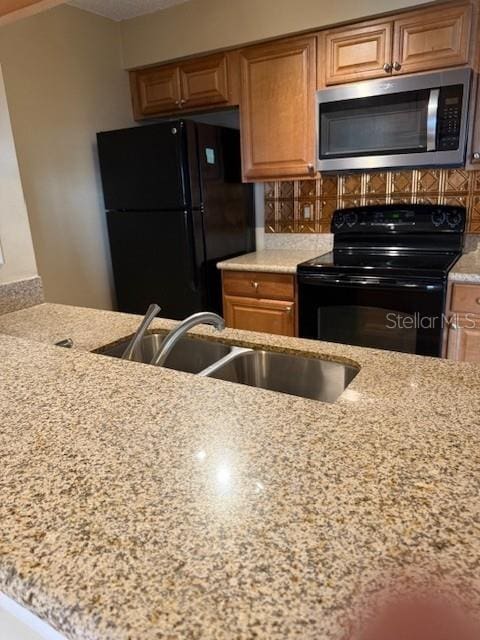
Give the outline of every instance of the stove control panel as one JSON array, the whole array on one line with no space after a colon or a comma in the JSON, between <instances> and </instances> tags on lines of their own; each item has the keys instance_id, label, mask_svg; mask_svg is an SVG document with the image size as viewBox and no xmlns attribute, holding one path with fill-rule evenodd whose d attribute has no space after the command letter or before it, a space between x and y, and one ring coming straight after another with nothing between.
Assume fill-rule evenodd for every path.
<instances>
[{"instance_id":1,"label":"stove control panel","mask_svg":"<svg viewBox=\"0 0 480 640\"><path fill-rule=\"evenodd\" d=\"M393 205L357 207L338 210L334 213L332 221L332 233L344 234L375 233L388 234L392 233L445 232L451 232L462 233L465 228L466 213L465 208L447 205L419 205Z\"/></svg>"}]
</instances>

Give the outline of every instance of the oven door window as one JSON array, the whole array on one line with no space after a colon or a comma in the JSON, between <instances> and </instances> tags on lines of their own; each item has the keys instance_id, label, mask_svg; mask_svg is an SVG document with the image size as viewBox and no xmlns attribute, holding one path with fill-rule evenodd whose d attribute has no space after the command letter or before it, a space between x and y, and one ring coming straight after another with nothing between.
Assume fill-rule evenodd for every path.
<instances>
[{"instance_id":1,"label":"oven door window","mask_svg":"<svg viewBox=\"0 0 480 640\"><path fill-rule=\"evenodd\" d=\"M427 151L427 118L430 90L423 90L338 101L319 105L320 129L320 158L334 158L421 152Z\"/></svg>"},{"instance_id":2,"label":"oven door window","mask_svg":"<svg viewBox=\"0 0 480 640\"><path fill-rule=\"evenodd\" d=\"M418 337L418 328L413 314L400 312L381 308L365 306L346 306L319 307L317 311L317 332L321 339L330 342L342 342L355 345L411 353L415 353Z\"/></svg>"},{"instance_id":3,"label":"oven door window","mask_svg":"<svg viewBox=\"0 0 480 640\"><path fill-rule=\"evenodd\" d=\"M438 289L420 289L405 287L390 287L382 285L370 286L361 285L307 284L300 283L299 289L300 317L300 333L301 337L402 352L436 356L441 355L442 331L442 315L444 307L444 291L442 286Z\"/></svg>"}]
</instances>

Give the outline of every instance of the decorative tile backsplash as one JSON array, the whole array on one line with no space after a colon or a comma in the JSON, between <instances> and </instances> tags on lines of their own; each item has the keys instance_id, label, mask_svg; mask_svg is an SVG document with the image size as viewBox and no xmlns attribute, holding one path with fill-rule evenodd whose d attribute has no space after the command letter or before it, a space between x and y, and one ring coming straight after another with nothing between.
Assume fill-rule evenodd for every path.
<instances>
[{"instance_id":1,"label":"decorative tile backsplash","mask_svg":"<svg viewBox=\"0 0 480 640\"><path fill-rule=\"evenodd\" d=\"M407 171L392 171L331 175L320 175L315 179L280 182L270 182L265 184L265 232L270 233L329 233L332 214L336 209L370 204L415 203L450 204L465 206L468 212L468 223L467 228L470 233L480 233L480 171L470 171L462 169L416 169Z\"/></svg>"}]
</instances>

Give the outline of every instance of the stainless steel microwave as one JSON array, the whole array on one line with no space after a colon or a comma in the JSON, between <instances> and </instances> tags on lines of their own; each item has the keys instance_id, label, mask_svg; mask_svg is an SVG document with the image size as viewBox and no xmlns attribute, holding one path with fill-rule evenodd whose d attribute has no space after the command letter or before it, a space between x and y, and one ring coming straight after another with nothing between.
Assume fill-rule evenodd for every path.
<instances>
[{"instance_id":1,"label":"stainless steel microwave","mask_svg":"<svg viewBox=\"0 0 480 640\"><path fill-rule=\"evenodd\" d=\"M317 118L318 153L317 170L323 171L359 170L363 169L426 166L460 166L464 164L467 144L469 100L472 77L471 69L461 68L426 74L360 82L317 91Z\"/></svg>"}]
</instances>

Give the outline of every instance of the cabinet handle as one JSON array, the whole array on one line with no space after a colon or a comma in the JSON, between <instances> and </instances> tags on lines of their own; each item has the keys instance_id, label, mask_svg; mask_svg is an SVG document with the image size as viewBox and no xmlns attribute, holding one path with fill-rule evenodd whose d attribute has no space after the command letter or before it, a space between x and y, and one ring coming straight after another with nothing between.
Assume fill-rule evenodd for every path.
<instances>
[{"instance_id":1,"label":"cabinet handle","mask_svg":"<svg viewBox=\"0 0 480 640\"><path fill-rule=\"evenodd\" d=\"M252 286L255 290L256 293L258 291L259 283L255 281L251 281L251 284Z\"/></svg>"},{"instance_id":2,"label":"cabinet handle","mask_svg":"<svg viewBox=\"0 0 480 640\"><path fill-rule=\"evenodd\" d=\"M180 105L182 105L186 103L186 100L185 99L181 99L180 101Z\"/></svg>"},{"instance_id":3,"label":"cabinet handle","mask_svg":"<svg viewBox=\"0 0 480 640\"><path fill-rule=\"evenodd\" d=\"M480 305L480 297L476 299L476 304Z\"/></svg>"},{"instance_id":4,"label":"cabinet handle","mask_svg":"<svg viewBox=\"0 0 480 640\"><path fill-rule=\"evenodd\" d=\"M398 62L394 62L393 65L393 70L398 71L400 70L402 65Z\"/></svg>"},{"instance_id":5,"label":"cabinet handle","mask_svg":"<svg viewBox=\"0 0 480 640\"><path fill-rule=\"evenodd\" d=\"M385 63L383 66L383 70L387 73L391 72L392 68L392 64L388 63Z\"/></svg>"},{"instance_id":6,"label":"cabinet handle","mask_svg":"<svg viewBox=\"0 0 480 640\"><path fill-rule=\"evenodd\" d=\"M313 164L311 163L310 162L307 166L308 172L309 174L313 174L315 173L315 169Z\"/></svg>"},{"instance_id":7,"label":"cabinet handle","mask_svg":"<svg viewBox=\"0 0 480 640\"><path fill-rule=\"evenodd\" d=\"M286 313L290 315L292 311L292 306L286 308Z\"/></svg>"},{"instance_id":8,"label":"cabinet handle","mask_svg":"<svg viewBox=\"0 0 480 640\"><path fill-rule=\"evenodd\" d=\"M480 153L478 152L474 152L473 155L473 159L477 160L480 159Z\"/></svg>"}]
</instances>

